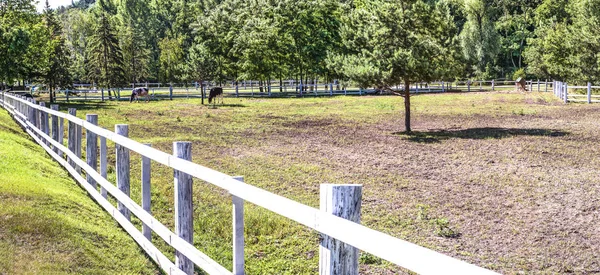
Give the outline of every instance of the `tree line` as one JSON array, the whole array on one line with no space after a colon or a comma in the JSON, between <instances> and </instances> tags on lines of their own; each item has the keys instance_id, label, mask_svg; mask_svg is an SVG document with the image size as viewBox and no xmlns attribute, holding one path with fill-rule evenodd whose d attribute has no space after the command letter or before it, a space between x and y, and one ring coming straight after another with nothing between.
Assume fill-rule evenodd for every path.
<instances>
[{"instance_id":1,"label":"tree line","mask_svg":"<svg viewBox=\"0 0 600 275\"><path fill-rule=\"evenodd\" d=\"M74 82L91 83L108 88L139 82L174 82L258 80L265 84L291 78L306 84L317 78L328 81L335 79L365 88L373 87L394 93L397 85L407 86L415 81L530 77L544 79L557 79L574 82L597 81L600 77L600 0L541 0L521 1L499 0L206 0L80 0L67 7L52 10L48 7L40 14L36 12L32 0L0 0L0 81L10 85L31 82L44 83L48 89L67 88Z\"/></svg>"}]
</instances>

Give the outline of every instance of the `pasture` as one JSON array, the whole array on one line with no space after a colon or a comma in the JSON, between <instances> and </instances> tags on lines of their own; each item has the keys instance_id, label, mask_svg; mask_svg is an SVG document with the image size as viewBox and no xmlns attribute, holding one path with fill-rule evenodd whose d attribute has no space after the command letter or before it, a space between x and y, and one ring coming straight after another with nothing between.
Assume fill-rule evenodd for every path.
<instances>
[{"instance_id":1,"label":"pasture","mask_svg":"<svg viewBox=\"0 0 600 275\"><path fill-rule=\"evenodd\" d=\"M110 102L62 103L61 111L74 106L80 119L87 113L98 113L100 126L113 130L115 124L129 124L130 137L166 152L172 152L172 141L193 141L193 161L231 175L243 175L246 182L314 207L319 203L319 183L363 183L362 223L380 231L502 273L590 273L599 270L600 237L597 233L600 185L598 177L600 105L564 105L550 93L515 93L498 92L421 95L412 97L413 135L403 134L403 101L401 97L381 96L280 99L225 98L226 105L213 109L200 105L200 99L153 101L149 103ZM292 222L264 210L246 205L246 271L250 274L313 274L318 268L318 235ZM194 185L195 211L195 246L226 267L231 267L231 208L229 194L214 187L196 181ZM173 225L173 171L159 165L152 165L153 215L166 225ZM393 274L406 272L367 254L360 256L362 274ZM140 157L132 153L132 199L140 201ZM115 182L114 167L109 167L109 179Z\"/></svg>"}]
</instances>

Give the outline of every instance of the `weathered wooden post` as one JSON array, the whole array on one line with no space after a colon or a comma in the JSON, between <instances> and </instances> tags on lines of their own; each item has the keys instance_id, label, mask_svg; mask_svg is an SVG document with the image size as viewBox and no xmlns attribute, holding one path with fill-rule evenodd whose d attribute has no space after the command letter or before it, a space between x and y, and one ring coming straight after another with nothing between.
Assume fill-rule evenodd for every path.
<instances>
[{"instance_id":1,"label":"weathered wooden post","mask_svg":"<svg viewBox=\"0 0 600 275\"><path fill-rule=\"evenodd\" d=\"M568 103L568 86L566 82L564 84L564 103Z\"/></svg>"},{"instance_id":2,"label":"weathered wooden post","mask_svg":"<svg viewBox=\"0 0 600 275\"><path fill-rule=\"evenodd\" d=\"M104 102L105 100L104 94L104 90L105 89L101 88L101 101Z\"/></svg>"},{"instance_id":3,"label":"weathered wooden post","mask_svg":"<svg viewBox=\"0 0 600 275\"><path fill-rule=\"evenodd\" d=\"M232 200L233 208L232 212L233 220L233 275L241 275L245 274L244 264L244 247L245 243L244 238L244 200L232 194ZM237 176L233 178L239 181L244 182L243 176Z\"/></svg>"},{"instance_id":4,"label":"weathered wooden post","mask_svg":"<svg viewBox=\"0 0 600 275\"><path fill-rule=\"evenodd\" d=\"M333 94L333 83L331 83L329 84L330 96L334 95Z\"/></svg>"},{"instance_id":5,"label":"weathered wooden post","mask_svg":"<svg viewBox=\"0 0 600 275\"><path fill-rule=\"evenodd\" d=\"M495 89L495 81L496 80L492 79L491 84L492 91L496 90Z\"/></svg>"},{"instance_id":6,"label":"weathered wooden post","mask_svg":"<svg viewBox=\"0 0 600 275\"><path fill-rule=\"evenodd\" d=\"M107 179L107 149L106 138L101 136L100 139L100 173L103 178ZM101 185L101 193L102 197L107 198L107 190L103 187Z\"/></svg>"},{"instance_id":7,"label":"weathered wooden post","mask_svg":"<svg viewBox=\"0 0 600 275\"><path fill-rule=\"evenodd\" d=\"M87 164L97 171L97 157L98 141L97 134L91 131L86 129L86 158ZM86 121L93 125L98 125L98 114L86 114ZM87 177L87 181L91 184L94 189L96 189L96 181L88 173Z\"/></svg>"},{"instance_id":8,"label":"weathered wooden post","mask_svg":"<svg viewBox=\"0 0 600 275\"><path fill-rule=\"evenodd\" d=\"M39 111L40 121L40 129L44 134L49 135L48 115L45 111L41 110ZM44 107L45 107L45 102L41 102L40 101L39 106ZM49 144L48 140L43 143Z\"/></svg>"},{"instance_id":9,"label":"weathered wooden post","mask_svg":"<svg viewBox=\"0 0 600 275\"><path fill-rule=\"evenodd\" d=\"M537 79L537 91L540 92L540 81L541 80Z\"/></svg>"},{"instance_id":10,"label":"weathered wooden post","mask_svg":"<svg viewBox=\"0 0 600 275\"><path fill-rule=\"evenodd\" d=\"M81 159L82 155L82 126L80 125L75 124L76 135L75 140L76 141L75 148L75 153L77 157L77 158ZM76 166L75 168L78 173L81 173L81 168L80 166Z\"/></svg>"},{"instance_id":11,"label":"weathered wooden post","mask_svg":"<svg viewBox=\"0 0 600 275\"><path fill-rule=\"evenodd\" d=\"M169 99L172 100L173 98L173 88L172 83L169 87Z\"/></svg>"},{"instance_id":12,"label":"weathered wooden post","mask_svg":"<svg viewBox=\"0 0 600 275\"><path fill-rule=\"evenodd\" d=\"M147 213L151 214L151 159L145 156L142 156L141 171L141 183L142 207ZM151 229L144 223L142 228L142 232L145 237L149 240L151 240ZM150 147L151 147L151 144L144 144Z\"/></svg>"},{"instance_id":13,"label":"weathered wooden post","mask_svg":"<svg viewBox=\"0 0 600 275\"><path fill-rule=\"evenodd\" d=\"M321 184L320 191L320 210L351 221L356 223L360 223L360 217L362 193L362 185L350 184ZM358 263L359 251L355 248L328 236L322 234L319 252L319 274L324 275L332 275L337 274L342 275L358 275Z\"/></svg>"},{"instance_id":14,"label":"weathered wooden post","mask_svg":"<svg viewBox=\"0 0 600 275\"><path fill-rule=\"evenodd\" d=\"M70 151L74 153L76 152L76 130L75 123L69 120L68 123L68 135L67 140L69 152ZM77 115L76 114L76 109L74 108L68 108L68 113L73 116ZM67 156L68 163L73 167L75 167L75 163L68 157Z\"/></svg>"},{"instance_id":15,"label":"weathered wooden post","mask_svg":"<svg viewBox=\"0 0 600 275\"><path fill-rule=\"evenodd\" d=\"M467 79L467 84L468 92L472 91L471 90L471 83L470 78L468 81Z\"/></svg>"},{"instance_id":16,"label":"weathered wooden post","mask_svg":"<svg viewBox=\"0 0 600 275\"><path fill-rule=\"evenodd\" d=\"M482 82L480 79L479 83L480 85L479 86L479 90L482 91L483 90L482 87Z\"/></svg>"},{"instance_id":17,"label":"weathered wooden post","mask_svg":"<svg viewBox=\"0 0 600 275\"><path fill-rule=\"evenodd\" d=\"M270 79L267 83L268 96L271 97L271 86Z\"/></svg>"},{"instance_id":18,"label":"weathered wooden post","mask_svg":"<svg viewBox=\"0 0 600 275\"><path fill-rule=\"evenodd\" d=\"M590 104L591 102L591 82L588 82L587 85L587 103Z\"/></svg>"},{"instance_id":19,"label":"weathered wooden post","mask_svg":"<svg viewBox=\"0 0 600 275\"><path fill-rule=\"evenodd\" d=\"M192 193L192 177L189 175L174 169L175 223L175 233L180 237L189 243L193 243L193 216ZM173 142L173 152L176 157L190 161L192 160L191 149L191 142ZM192 262L176 250L175 259L175 265L187 274L192 275L194 270L194 266Z\"/></svg>"},{"instance_id":20,"label":"weathered wooden post","mask_svg":"<svg viewBox=\"0 0 600 275\"><path fill-rule=\"evenodd\" d=\"M528 90L531 92L533 92L533 80L530 80L529 83L530 88L529 86L530 89Z\"/></svg>"},{"instance_id":21,"label":"weathered wooden post","mask_svg":"<svg viewBox=\"0 0 600 275\"><path fill-rule=\"evenodd\" d=\"M59 120L58 136L58 140L61 145L64 145L64 118L60 117ZM61 151L60 156L63 157L64 152Z\"/></svg>"},{"instance_id":22,"label":"weathered wooden post","mask_svg":"<svg viewBox=\"0 0 600 275\"><path fill-rule=\"evenodd\" d=\"M545 84L545 92L548 92L548 81L546 78L544 82Z\"/></svg>"},{"instance_id":23,"label":"weathered wooden post","mask_svg":"<svg viewBox=\"0 0 600 275\"><path fill-rule=\"evenodd\" d=\"M116 154L116 172L117 187L124 193L128 196L130 196L130 157L129 150L123 146L115 142ZM128 137L128 125L124 124L116 124L115 127L115 133L124 137ZM130 214L128 209L120 201L118 204L118 210L130 221Z\"/></svg>"},{"instance_id":24,"label":"weathered wooden post","mask_svg":"<svg viewBox=\"0 0 600 275\"><path fill-rule=\"evenodd\" d=\"M54 115L52 115L51 119L52 139L55 141L59 142L58 116ZM56 104L54 104L50 105L52 111L57 111L59 110L59 106ZM59 152L59 151L58 147L54 146L53 145L53 150L57 155Z\"/></svg>"}]
</instances>

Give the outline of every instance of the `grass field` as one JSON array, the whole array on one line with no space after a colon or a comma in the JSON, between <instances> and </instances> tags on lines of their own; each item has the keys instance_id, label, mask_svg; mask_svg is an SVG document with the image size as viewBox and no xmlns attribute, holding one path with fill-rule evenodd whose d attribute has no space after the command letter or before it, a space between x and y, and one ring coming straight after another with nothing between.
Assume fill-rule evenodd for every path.
<instances>
[{"instance_id":1,"label":"grass field","mask_svg":"<svg viewBox=\"0 0 600 275\"><path fill-rule=\"evenodd\" d=\"M600 105L562 104L550 93L516 93L498 92L423 95L413 97L413 135L403 134L403 104L401 98L382 96L287 99L247 99L225 98L226 105L213 109L200 105L199 99L130 104L126 102L63 104L60 108L77 107L79 118L88 113L98 113L101 126L112 130L117 123L130 124L130 137L171 153L173 141L193 141L193 161L232 175L243 175L248 183L318 208L319 183L358 183L364 185L362 223L392 235L502 273L593 273L599 270L600 235L598 231L600 200L600 182L598 178ZM246 261L248 274L307 274L316 272L318 264L318 235L283 218L249 205L246 210ZM195 185L195 245L225 266L231 268L231 213L230 198L226 192L197 181ZM159 220L173 228L173 171L153 163L153 212ZM362 274L393 274L406 272L366 253L360 257ZM132 156L132 197L139 202L139 156ZM114 154L108 162L114 163Z\"/></svg>"},{"instance_id":2,"label":"grass field","mask_svg":"<svg viewBox=\"0 0 600 275\"><path fill-rule=\"evenodd\" d=\"M46 153L23 132L4 110L0 110L0 274L157 274L157 268L144 254L134 241L97 205L86 194Z\"/></svg>"}]
</instances>

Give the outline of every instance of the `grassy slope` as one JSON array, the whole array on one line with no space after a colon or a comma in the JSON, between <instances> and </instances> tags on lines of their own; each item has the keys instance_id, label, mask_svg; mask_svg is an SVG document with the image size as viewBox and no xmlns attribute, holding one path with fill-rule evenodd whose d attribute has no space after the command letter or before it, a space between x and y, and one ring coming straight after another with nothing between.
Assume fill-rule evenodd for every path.
<instances>
[{"instance_id":1,"label":"grassy slope","mask_svg":"<svg viewBox=\"0 0 600 275\"><path fill-rule=\"evenodd\" d=\"M193 161L233 175L244 175L247 182L318 208L319 183L362 183L364 187L362 222L369 226L407 240L503 273L534 273L589 272L600 268L595 251L600 250L600 241L594 225L600 221L593 210L600 208L596 198L600 193L595 164L600 162L598 149L600 105L563 105L549 93L474 93L459 94L420 95L413 98L413 135L409 136L400 133L403 124L402 99L398 97L349 97L286 99L224 99L230 105L213 109L200 105L198 99L131 104L127 102L60 106L64 109L77 106L81 118L87 113L98 113L101 126L112 130L117 123L130 124L130 137L170 153L173 141L186 140L193 142ZM248 204L246 212L246 261L248 274L315 274L318 264L318 239L316 234L294 223ZM194 185L196 202L195 221L195 245L225 266L231 266L231 209L229 196L221 190L198 182ZM173 208L172 171L153 163L153 213L165 224L172 226ZM405 272L365 254L361 256L362 272L374 274ZM139 201L139 176L132 178L132 198ZM132 154L132 175L139 175L139 155Z\"/></svg>"},{"instance_id":2,"label":"grassy slope","mask_svg":"<svg viewBox=\"0 0 600 275\"><path fill-rule=\"evenodd\" d=\"M42 148L31 140L16 124L5 111L1 109L0 114L0 274L149 274L156 273L156 267L143 253L137 245L113 220L107 213L92 201L58 164L52 161Z\"/></svg>"}]
</instances>

